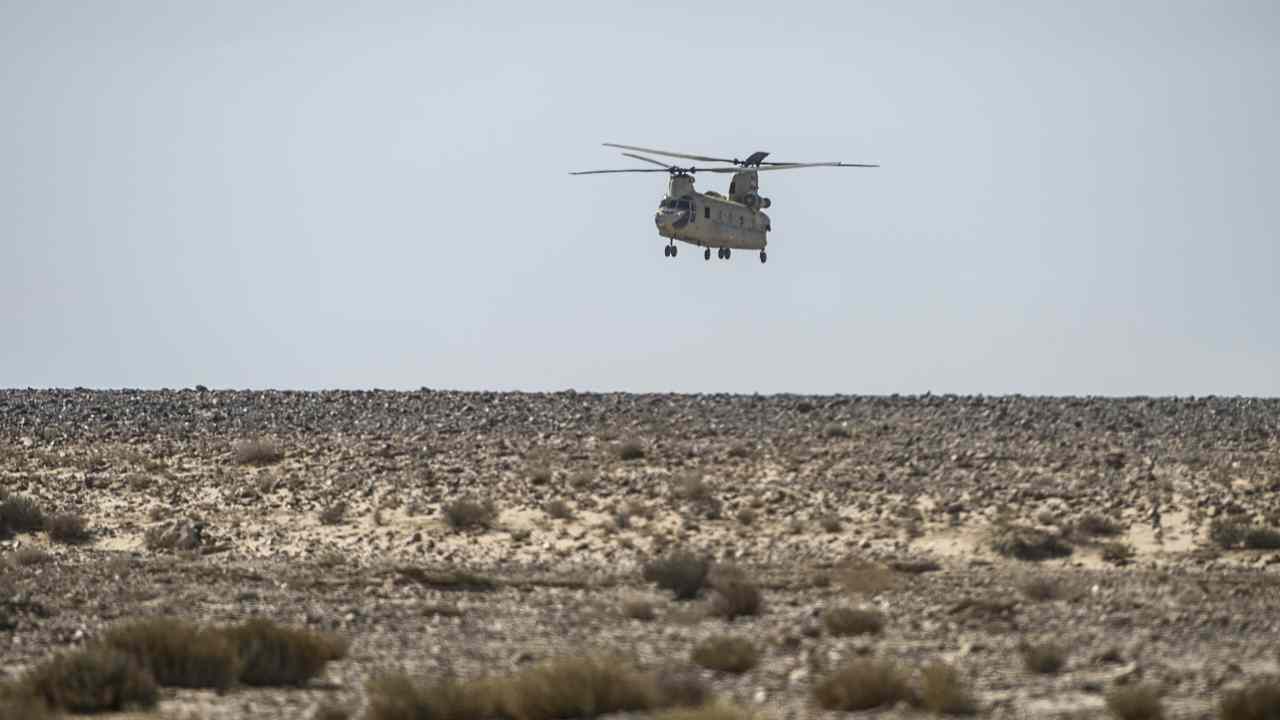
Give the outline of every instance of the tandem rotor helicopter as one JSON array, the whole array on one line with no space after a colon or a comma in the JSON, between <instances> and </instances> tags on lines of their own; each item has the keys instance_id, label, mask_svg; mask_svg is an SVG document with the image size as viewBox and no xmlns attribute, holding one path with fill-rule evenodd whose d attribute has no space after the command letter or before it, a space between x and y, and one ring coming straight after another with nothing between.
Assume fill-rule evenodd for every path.
<instances>
[{"instance_id":1,"label":"tandem rotor helicopter","mask_svg":"<svg viewBox=\"0 0 1280 720\"><path fill-rule=\"evenodd\" d=\"M716 248L718 259L728 260L733 249L758 250L761 263L767 262L766 235L771 229L770 218L761 210L771 206L770 199L759 195L758 172L818 167L879 167L879 165L836 162L788 163L764 161L769 152L756 151L743 160L694 155L612 143L602 143L607 146L636 152L623 152L622 155L660 166L656 168L609 169L570 172L575 175L641 172L665 172L670 174L667 194L660 202L654 218L660 236L670 239L663 252L666 257L676 258L679 241L705 248L703 260L710 260L712 248ZM734 173L726 196L714 191L698 192L693 187L695 172ZM701 162L728 163L730 167L680 167L635 153L640 152Z\"/></svg>"}]
</instances>

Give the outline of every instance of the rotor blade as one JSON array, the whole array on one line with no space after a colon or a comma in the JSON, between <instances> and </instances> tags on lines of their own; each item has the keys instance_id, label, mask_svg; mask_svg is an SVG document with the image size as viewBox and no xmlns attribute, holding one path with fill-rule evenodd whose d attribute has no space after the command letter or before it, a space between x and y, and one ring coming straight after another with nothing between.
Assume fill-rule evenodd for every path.
<instances>
[{"instance_id":1,"label":"rotor blade","mask_svg":"<svg viewBox=\"0 0 1280 720\"><path fill-rule=\"evenodd\" d=\"M803 163L783 162L762 162L761 166L785 166L789 167L800 166L821 166L844 167L880 167L879 164L845 163L839 162Z\"/></svg>"},{"instance_id":2,"label":"rotor blade","mask_svg":"<svg viewBox=\"0 0 1280 720\"><path fill-rule=\"evenodd\" d=\"M657 160L645 157L637 154L624 152L622 155L654 164L666 168L672 167L667 163L662 162Z\"/></svg>"},{"instance_id":3,"label":"rotor blade","mask_svg":"<svg viewBox=\"0 0 1280 720\"><path fill-rule=\"evenodd\" d=\"M611 173L640 173L663 172L669 172L668 168L633 168L631 169L612 169L570 172L569 174L574 175L598 174Z\"/></svg>"},{"instance_id":4,"label":"rotor blade","mask_svg":"<svg viewBox=\"0 0 1280 720\"><path fill-rule=\"evenodd\" d=\"M728 173L770 171L817 167L877 167L879 166L855 165L833 162L825 163L794 163L783 165L775 165L762 167L732 168L699 168L697 172Z\"/></svg>"},{"instance_id":5,"label":"rotor blade","mask_svg":"<svg viewBox=\"0 0 1280 720\"><path fill-rule=\"evenodd\" d=\"M671 152L635 146L624 145L612 143L602 143L606 146L673 157L708 162L736 163L737 160L696 155Z\"/></svg>"}]
</instances>

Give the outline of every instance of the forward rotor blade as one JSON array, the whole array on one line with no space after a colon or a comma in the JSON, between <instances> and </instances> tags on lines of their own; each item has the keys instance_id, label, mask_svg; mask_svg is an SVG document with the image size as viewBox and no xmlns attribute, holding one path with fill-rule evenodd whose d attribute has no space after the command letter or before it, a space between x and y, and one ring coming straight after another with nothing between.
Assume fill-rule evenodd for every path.
<instances>
[{"instance_id":1,"label":"forward rotor blade","mask_svg":"<svg viewBox=\"0 0 1280 720\"><path fill-rule=\"evenodd\" d=\"M880 167L880 164L868 164L854 163L832 162L810 163L776 162L762 162L761 166L784 166L788 167L809 166L853 167Z\"/></svg>"},{"instance_id":2,"label":"forward rotor blade","mask_svg":"<svg viewBox=\"0 0 1280 720\"><path fill-rule=\"evenodd\" d=\"M699 168L697 172L729 173L770 171L820 167L878 167L878 165L857 165L834 162L824 163L794 163L782 165L773 165L761 167L733 168Z\"/></svg>"},{"instance_id":3,"label":"forward rotor blade","mask_svg":"<svg viewBox=\"0 0 1280 720\"><path fill-rule=\"evenodd\" d=\"M717 158L713 157L679 153L672 152L648 148L610 143L602 143L606 146L672 157L708 162L737 163L734 159Z\"/></svg>"},{"instance_id":4,"label":"forward rotor blade","mask_svg":"<svg viewBox=\"0 0 1280 720\"><path fill-rule=\"evenodd\" d=\"M641 173L664 172L669 172L668 168L633 168L631 169L612 169L598 170L570 172L569 175L603 174L608 173Z\"/></svg>"},{"instance_id":5,"label":"forward rotor blade","mask_svg":"<svg viewBox=\"0 0 1280 720\"><path fill-rule=\"evenodd\" d=\"M632 153L624 152L622 155L654 164L666 168L672 167L667 163L662 162L651 158L644 157L644 156Z\"/></svg>"}]
</instances>

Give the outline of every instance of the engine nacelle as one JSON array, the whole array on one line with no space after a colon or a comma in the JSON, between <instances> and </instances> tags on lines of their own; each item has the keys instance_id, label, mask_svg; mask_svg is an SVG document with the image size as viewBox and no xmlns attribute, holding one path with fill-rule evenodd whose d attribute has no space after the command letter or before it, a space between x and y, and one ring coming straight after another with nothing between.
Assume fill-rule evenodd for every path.
<instances>
[{"instance_id":1,"label":"engine nacelle","mask_svg":"<svg viewBox=\"0 0 1280 720\"><path fill-rule=\"evenodd\" d=\"M742 199L743 203L753 210L767 208L771 206L771 199L760 196L752 191L744 195Z\"/></svg>"}]
</instances>

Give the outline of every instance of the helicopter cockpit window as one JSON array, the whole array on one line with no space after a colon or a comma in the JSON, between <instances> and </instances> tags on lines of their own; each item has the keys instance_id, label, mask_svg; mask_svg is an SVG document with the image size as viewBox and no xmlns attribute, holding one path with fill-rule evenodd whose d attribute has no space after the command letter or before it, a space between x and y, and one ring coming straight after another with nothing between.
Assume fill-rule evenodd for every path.
<instances>
[{"instance_id":1,"label":"helicopter cockpit window","mask_svg":"<svg viewBox=\"0 0 1280 720\"><path fill-rule=\"evenodd\" d=\"M690 208L690 201L686 198L681 198L676 204L676 209L684 209L686 210Z\"/></svg>"},{"instance_id":2,"label":"helicopter cockpit window","mask_svg":"<svg viewBox=\"0 0 1280 720\"><path fill-rule=\"evenodd\" d=\"M666 198L661 201L660 207L666 209L674 209L676 206L676 200L671 198Z\"/></svg>"}]
</instances>

